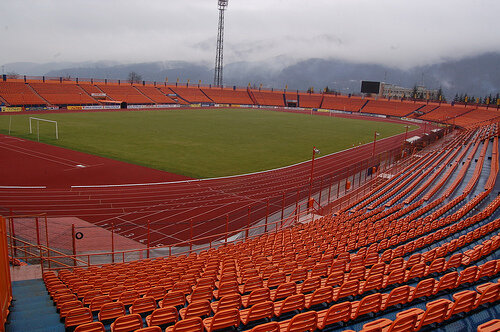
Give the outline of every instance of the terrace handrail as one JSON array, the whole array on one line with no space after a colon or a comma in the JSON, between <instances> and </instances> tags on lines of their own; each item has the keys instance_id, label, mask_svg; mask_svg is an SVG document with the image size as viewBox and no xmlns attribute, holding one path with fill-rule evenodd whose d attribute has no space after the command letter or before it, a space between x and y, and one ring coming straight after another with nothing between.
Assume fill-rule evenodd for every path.
<instances>
[{"instance_id":1,"label":"terrace handrail","mask_svg":"<svg viewBox=\"0 0 500 332\"><path fill-rule=\"evenodd\" d=\"M7 234L7 239L13 241L10 243L15 243L19 242L23 245L18 245L16 244L12 247L10 247L10 252L19 250L26 256L10 255L10 257L19 259L27 261L30 259L39 259L41 264L45 261L55 263L67 267L71 267L73 266L64 263L53 258L64 257L66 258L70 256L62 252L57 250L43 245L34 244L14 236L10 234ZM86 264L86 262L75 257L72 257L72 260L76 263ZM50 255L44 256L43 253L47 253L51 252L57 255ZM31 249L36 253L28 250Z\"/></svg>"},{"instance_id":2,"label":"terrace handrail","mask_svg":"<svg viewBox=\"0 0 500 332\"><path fill-rule=\"evenodd\" d=\"M307 207L307 201L300 204L288 217L272 222L264 224L255 225L227 232L223 232L211 235L183 241L170 245L118 251L91 253L86 253L69 255L42 245L41 246L30 244L32 246L40 249L42 270L45 270L43 262L52 262L61 265L56 267L49 267L48 270L55 270L79 267L101 266L108 263L91 264L91 258L98 256L111 256L113 264L116 257L122 257L118 261L125 262L127 255L139 254L140 257L145 256L149 258L151 251L169 250L167 257L185 254L218 247L240 242L247 241L253 238L260 236L262 232L251 234L252 231L261 228L266 227L269 232L277 232L285 228L293 226L301 217L311 213ZM194 242L204 241L207 240L207 243L195 249L192 248ZM58 254L45 257L42 253L50 251ZM69 260L75 262L73 266L62 262L62 260ZM238 237L229 239L236 234L245 234L243 238ZM185 249L176 253L172 253L172 249Z\"/></svg>"}]
</instances>

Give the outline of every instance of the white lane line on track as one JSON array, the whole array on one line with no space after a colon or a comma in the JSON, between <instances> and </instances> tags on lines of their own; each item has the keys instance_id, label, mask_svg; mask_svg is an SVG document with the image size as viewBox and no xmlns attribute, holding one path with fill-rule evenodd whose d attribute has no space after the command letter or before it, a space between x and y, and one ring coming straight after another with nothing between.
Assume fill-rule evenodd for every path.
<instances>
[{"instance_id":1,"label":"white lane line on track","mask_svg":"<svg viewBox=\"0 0 500 332\"><path fill-rule=\"evenodd\" d=\"M23 148L0 142L0 146L5 149L18 153L27 155L31 157L40 159L45 160L50 162L67 166L73 167L77 164L81 164L80 162L76 162L56 156L36 151L29 149Z\"/></svg>"},{"instance_id":2,"label":"white lane line on track","mask_svg":"<svg viewBox=\"0 0 500 332\"><path fill-rule=\"evenodd\" d=\"M46 189L46 186L0 186L0 189Z\"/></svg>"},{"instance_id":3,"label":"white lane line on track","mask_svg":"<svg viewBox=\"0 0 500 332\"><path fill-rule=\"evenodd\" d=\"M3 136L3 138L7 140L8 139L14 140L16 141L25 142L26 140L16 137L10 136Z\"/></svg>"}]
</instances>

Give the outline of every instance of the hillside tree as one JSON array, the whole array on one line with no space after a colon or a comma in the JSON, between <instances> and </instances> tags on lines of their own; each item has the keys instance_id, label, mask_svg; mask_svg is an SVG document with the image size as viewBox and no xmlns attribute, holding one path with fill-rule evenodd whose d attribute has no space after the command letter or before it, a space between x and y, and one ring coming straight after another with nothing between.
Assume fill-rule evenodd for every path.
<instances>
[{"instance_id":1,"label":"hillside tree","mask_svg":"<svg viewBox=\"0 0 500 332\"><path fill-rule=\"evenodd\" d=\"M128 82L132 84L134 83L138 83L142 82L142 76L134 71L133 71L128 74Z\"/></svg>"}]
</instances>

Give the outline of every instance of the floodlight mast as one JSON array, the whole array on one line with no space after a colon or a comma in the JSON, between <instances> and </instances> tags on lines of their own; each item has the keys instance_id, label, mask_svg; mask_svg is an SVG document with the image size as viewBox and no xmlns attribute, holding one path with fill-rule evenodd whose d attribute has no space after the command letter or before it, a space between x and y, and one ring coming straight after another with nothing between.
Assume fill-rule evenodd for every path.
<instances>
[{"instance_id":1,"label":"floodlight mast","mask_svg":"<svg viewBox=\"0 0 500 332\"><path fill-rule=\"evenodd\" d=\"M215 67L214 78L214 86L223 86L223 49L224 27L224 12L226 9L228 4L228 0L218 0L219 17L218 30L217 42L216 55Z\"/></svg>"}]
</instances>

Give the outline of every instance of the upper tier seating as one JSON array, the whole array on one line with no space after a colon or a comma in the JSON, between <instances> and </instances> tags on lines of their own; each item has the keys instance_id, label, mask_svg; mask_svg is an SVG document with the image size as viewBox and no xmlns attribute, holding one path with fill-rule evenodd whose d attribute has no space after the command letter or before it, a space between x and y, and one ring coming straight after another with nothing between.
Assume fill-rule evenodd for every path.
<instances>
[{"instance_id":1,"label":"upper tier seating","mask_svg":"<svg viewBox=\"0 0 500 332\"><path fill-rule=\"evenodd\" d=\"M299 106L299 107L308 108L320 108L322 107L323 95L314 94L300 93L298 94Z\"/></svg>"},{"instance_id":2,"label":"upper tier seating","mask_svg":"<svg viewBox=\"0 0 500 332\"><path fill-rule=\"evenodd\" d=\"M409 115L416 110L422 107L422 104L416 104L412 102L391 101L385 100L370 100L362 110L365 113L370 113L386 115L390 115L399 117L403 117Z\"/></svg>"},{"instance_id":3,"label":"upper tier seating","mask_svg":"<svg viewBox=\"0 0 500 332\"><path fill-rule=\"evenodd\" d=\"M354 112L358 112L361 108L366 102L366 100L356 97L337 96L328 94L325 94L323 101L322 108L337 110Z\"/></svg>"},{"instance_id":4,"label":"upper tier seating","mask_svg":"<svg viewBox=\"0 0 500 332\"><path fill-rule=\"evenodd\" d=\"M455 119L448 120L448 123L453 124L464 127L467 127L477 125L483 125L493 120L498 121L500 118L500 111L493 109L489 109L479 108L467 113L463 114Z\"/></svg>"},{"instance_id":5,"label":"upper tier seating","mask_svg":"<svg viewBox=\"0 0 500 332\"><path fill-rule=\"evenodd\" d=\"M175 87L171 86L170 89L171 90L179 96L190 103L212 103L213 101L203 93L201 89L197 87L183 87L177 86Z\"/></svg>"},{"instance_id":6,"label":"upper tier seating","mask_svg":"<svg viewBox=\"0 0 500 332\"><path fill-rule=\"evenodd\" d=\"M86 92L91 96L94 94L102 95L103 93L100 89L96 87L96 86L89 83L79 83L80 88ZM109 100L111 98L107 97L106 96L105 100Z\"/></svg>"},{"instance_id":7,"label":"upper tier seating","mask_svg":"<svg viewBox=\"0 0 500 332\"><path fill-rule=\"evenodd\" d=\"M26 83L21 80L10 80L0 82L0 101L10 106L84 105L99 104L106 102L124 102L132 104L174 104L185 105L193 103L252 105L285 107L294 106L305 108L318 108L351 112L359 112L401 117L417 118L423 120L441 122L464 127L475 127L494 122L500 118L498 108L494 106L487 108L474 105L450 105L445 103L373 99L324 93L320 94L285 91L205 87L178 85L137 85L97 82L52 81L44 82L36 80L30 80ZM93 97L93 94L106 95Z\"/></svg>"},{"instance_id":8,"label":"upper tier seating","mask_svg":"<svg viewBox=\"0 0 500 332\"><path fill-rule=\"evenodd\" d=\"M77 85L73 83L30 83L29 85L41 96L51 104L54 105L75 105L96 104L98 103L95 99L91 97Z\"/></svg>"},{"instance_id":9,"label":"upper tier seating","mask_svg":"<svg viewBox=\"0 0 500 332\"><path fill-rule=\"evenodd\" d=\"M190 103L189 102L179 96L179 95L169 88L165 86L165 87L160 86L160 87L157 88L161 91L160 92L166 95L178 104L182 105L186 105Z\"/></svg>"},{"instance_id":10,"label":"upper tier seating","mask_svg":"<svg viewBox=\"0 0 500 332\"><path fill-rule=\"evenodd\" d=\"M135 85L135 88L145 95L156 103L159 104L174 104L177 102L174 100L170 97L166 95L156 87L149 86Z\"/></svg>"},{"instance_id":11,"label":"upper tier seating","mask_svg":"<svg viewBox=\"0 0 500 332\"><path fill-rule=\"evenodd\" d=\"M447 105L441 105L436 109L421 116L420 119L425 120L435 121L442 122L458 117L468 112L472 111L472 108L459 105L455 106Z\"/></svg>"},{"instance_id":12,"label":"upper tier seating","mask_svg":"<svg viewBox=\"0 0 500 332\"><path fill-rule=\"evenodd\" d=\"M252 105L254 104L249 95L247 90L237 89L236 90L224 88L202 88L202 91L212 100L216 103L223 104L233 104Z\"/></svg>"},{"instance_id":13,"label":"upper tier seating","mask_svg":"<svg viewBox=\"0 0 500 332\"><path fill-rule=\"evenodd\" d=\"M267 106L279 106L284 107L285 105L284 95L283 92L279 91L267 91L251 90L251 92L256 100L258 105Z\"/></svg>"},{"instance_id":14,"label":"upper tier seating","mask_svg":"<svg viewBox=\"0 0 500 332\"><path fill-rule=\"evenodd\" d=\"M47 105L47 102L40 97L31 89L29 85L21 82L0 82L0 95L8 104L17 106L40 105Z\"/></svg>"},{"instance_id":15,"label":"upper tier seating","mask_svg":"<svg viewBox=\"0 0 500 332\"><path fill-rule=\"evenodd\" d=\"M133 86L125 84L123 85L117 85L97 84L96 86L105 93L111 98L116 101L122 102L126 102L130 104L153 104L154 102L143 94Z\"/></svg>"}]
</instances>

